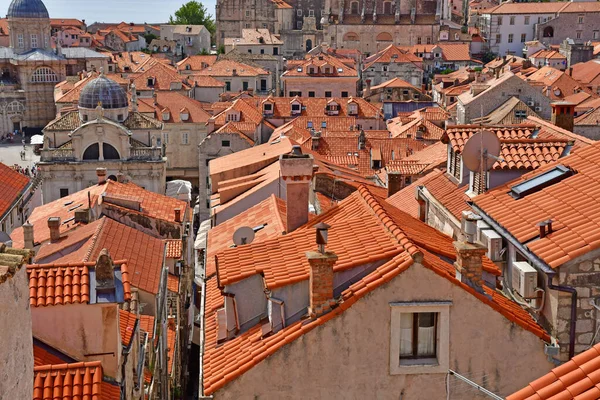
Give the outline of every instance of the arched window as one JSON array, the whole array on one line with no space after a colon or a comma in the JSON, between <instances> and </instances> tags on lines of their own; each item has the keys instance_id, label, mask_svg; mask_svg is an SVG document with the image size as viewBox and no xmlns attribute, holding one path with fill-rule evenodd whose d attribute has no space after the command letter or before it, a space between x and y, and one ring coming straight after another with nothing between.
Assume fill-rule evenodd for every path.
<instances>
[{"instance_id":1,"label":"arched window","mask_svg":"<svg viewBox=\"0 0 600 400\"><path fill-rule=\"evenodd\" d=\"M13 101L7 105L7 112L10 113L16 113L23 112L25 109L25 107L21 102L17 101Z\"/></svg>"},{"instance_id":2,"label":"arched window","mask_svg":"<svg viewBox=\"0 0 600 400\"><path fill-rule=\"evenodd\" d=\"M310 39L306 40L306 47L305 51L309 52L312 48L312 41L313 40Z\"/></svg>"},{"instance_id":3,"label":"arched window","mask_svg":"<svg viewBox=\"0 0 600 400\"><path fill-rule=\"evenodd\" d=\"M58 78L54 71L50 68L46 67L40 67L34 71L31 78L31 82L35 83L50 82L58 82Z\"/></svg>"},{"instance_id":4,"label":"arched window","mask_svg":"<svg viewBox=\"0 0 600 400\"><path fill-rule=\"evenodd\" d=\"M359 15L359 3L357 1L353 1L352 3L351 1L351 14L357 15L358 13Z\"/></svg>"},{"instance_id":5,"label":"arched window","mask_svg":"<svg viewBox=\"0 0 600 400\"><path fill-rule=\"evenodd\" d=\"M349 32L345 34L343 40L346 41L357 41L359 40L359 36L355 33L353 32Z\"/></svg>"},{"instance_id":6,"label":"arched window","mask_svg":"<svg viewBox=\"0 0 600 400\"><path fill-rule=\"evenodd\" d=\"M391 1L384 1L383 6L383 14L386 15L391 15L392 13L392 5Z\"/></svg>"},{"instance_id":7,"label":"arched window","mask_svg":"<svg viewBox=\"0 0 600 400\"><path fill-rule=\"evenodd\" d=\"M545 28L544 27L543 33L543 37L549 37L549 38L553 37L554 30L553 27L549 26Z\"/></svg>"},{"instance_id":8,"label":"arched window","mask_svg":"<svg viewBox=\"0 0 600 400\"><path fill-rule=\"evenodd\" d=\"M99 143L94 143L88 147L85 151L83 155L83 160L99 160ZM119 152L111 145L103 142L103 156L104 160L111 160L120 159Z\"/></svg>"},{"instance_id":9,"label":"arched window","mask_svg":"<svg viewBox=\"0 0 600 400\"><path fill-rule=\"evenodd\" d=\"M390 42L393 40L392 35L386 32L382 32L378 34L376 38L377 41L383 41Z\"/></svg>"}]
</instances>

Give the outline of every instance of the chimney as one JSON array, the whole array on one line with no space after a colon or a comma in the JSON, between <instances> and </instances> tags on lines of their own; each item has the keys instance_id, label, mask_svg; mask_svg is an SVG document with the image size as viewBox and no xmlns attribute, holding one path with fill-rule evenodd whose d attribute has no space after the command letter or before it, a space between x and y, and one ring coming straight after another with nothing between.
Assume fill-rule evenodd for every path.
<instances>
[{"instance_id":1,"label":"chimney","mask_svg":"<svg viewBox=\"0 0 600 400\"><path fill-rule=\"evenodd\" d=\"M174 210L175 222L182 222L181 215L181 208L175 208Z\"/></svg>"},{"instance_id":2,"label":"chimney","mask_svg":"<svg viewBox=\"0 0 600 400\"><path fill-rule=\"evenodd\" d=\"M470 211L463 211L461 224L462 228L462 234L463 238L459 241L455 241L453 244L457 254L457 258L455 264L454 263L456 278L477 290L482 291L481 287L484 285L482 263L482 259L487 251L487 247L475 242L475 238L477 229L477 222L480 218L479 216Z\"/></svg>"},{"instance_id":3,"label":"chimney","mask_svg":"<svg viewBox=\"0 0 600 400\"><path fill-rule=\"evenodd\" d=\"M60 233L59 229L61 224L61 220L60 217L50 217L47 221L48 227L50 231L50 238L51 244L60 240Z\"/></svg>"},{"instance_id":4,"label":"chimney","mask_svg":"<svg viewBox=\"0 0 600 400\"><path fill-rule=\"evenodd\" d=\"M568 74L568 75L572 77L573 75L573 67L569 67Z\"/></svg>"},{"instance_id":5,"label":"chimney","mask_svg":"<svg viewBox=\"0 0 600 400\"><path fill-rule=\"evenodd\" d=\"M128 181L127 176L121 172L118 172L116 178L117 176L117 182L122 183L127 183Z\"/></svg>"},{"instance_id":6,"label":"chimney","mask_svg":"<svg viewBox=\"0 0 600 400\"><path fill-rule=\"evenodd\" d=\"M574 126L574 122L575 104L569 102L563 101L551 103L552 111L551 122L555 125L568 131L573 132Z\"/></svg>"},{"instance_id":7,"label":"chimney","mask_svg":"<svg viewBox=\"0 0 600 400\"><path fill-rule=\"evenodd\" d=\"M318 150L321 136L321 131L315 131L314 128L311 128L311 138L312 150Z\"/></svg>"},{"instance_id":8,"label":"chimney","mask_svg":"<svg viewBox=\"0 0 600 400\"><path fill-rule=\"evenodd\" d=\"M81 223L86 224L90 222L90 212L89 208L84 208L86 209L79 209L75 210L74 217L74 222L77 223Z\"/></svg>"},{"instance_id":9,"label":"chimney","mask_svg":"<svg viewBox=\"0 0 600 400\"><path fill-rule=\"evenodd\" d=\"M389 197L401 190L403 187L404 177L401 173L395 172L387 172L387 179L388 197Z\"/></svg>"},{"instance_id":10,"label":"chimney","mask_svg":"<svg viewBox=\"0 0 600 400\"><path fill-rule=\"evenodd\" d=\"M366 82L366 87L364 95L365 99L366 98L370 97L371 93L371 79L366 79L365 84Z\"/></svg>"},{"instance_id":11,"label":"chimney","mask_svg":"<svg viewBox=\"0 0 600 400\"><path fill-rule=\"evenodd\" d=\"M312 177L314 161L312 155L304 155L299 145L294 145L290 154L281 155L279 159L281 175L285 183L287 207L286 219L287 233L291 232L308 221L309 193L310 185Z\"/></svg>"},{"instance_id":12,"label":"chimney","mask_svg":"<svg viewBox=\"0 0 600 400\"><path fill-rule=\"evenodd\" d=\"M365 133L363 129L361 129L358 138L358 149L360 150L364 150L365 148L366 141L366 137Z\"/></svg>"},{"instance_id":13,"label":"chimney","mask_svg":"<svg viewBox=\"0 0 600 400\"><path fill-rule=\"evenodd\" d=\"M306 256L310 265L309 280L309 304L308 313L311 318L316 318L328 312L336 303L334 297L334 275L333 268L338 258L335 253L326 251L325 246L327 243L328 229L331 227L321 222L315 226L317 243L319 250L306 252Z\"/></svg>"},{"instance_id":14,"label":"chimney","mask_svg":"<svg viewBox=\"0 0 600 400\"><path fill-rule=\"evenodd\" d=\"M106 178L107 172L106 168L96 168L96 173L99 185L106 183Z\"/></svg>"},{"instance_id":15,"label":"chimney","mask_svg":"<svg viewBox=\"0 0 600 400\"><path fill-rule=\"evenodd\" d=\"M97 259L95 267L95 271L96 289L98 292L105 291L112 291L115 289L114 274L114 265L113 261L110 256L108 250L105 248L101 250L101 251Z\"/></svg>"},{"instance_id":16,"label":"chimney","mask_svg":"<svg viewBox=\"0 0 600 400\"><path fill-rule=\"evenodd\" d=\"M27 220L25 224L23 224L24 246L25 249L29 249L30 250L34 248L34 232L33 225Z\"/></svg>"}]
</instances>

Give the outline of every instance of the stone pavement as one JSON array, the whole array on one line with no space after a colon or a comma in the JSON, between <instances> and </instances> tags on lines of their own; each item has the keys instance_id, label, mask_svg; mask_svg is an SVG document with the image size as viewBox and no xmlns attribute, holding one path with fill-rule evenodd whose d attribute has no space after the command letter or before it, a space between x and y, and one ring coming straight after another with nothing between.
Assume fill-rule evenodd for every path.
<instances>
[{"instance_id":1,"label":"stone pavement","mask_svg":"<svg viewBox=\"0 0 600 400\"><path fill-rule=\"evenodd\" d=\"M40 156L34 155L33 150L34 146L27 144L25 146L25 151L26 153L25 160L21 160L20 153L23 149L23 146L21 142L21 137L16 136L13 143L4 143L0 144L0 161L6 165L10 166L17 164L23 167L31 167L40 160Z\"/></svg>"}]
</instances>

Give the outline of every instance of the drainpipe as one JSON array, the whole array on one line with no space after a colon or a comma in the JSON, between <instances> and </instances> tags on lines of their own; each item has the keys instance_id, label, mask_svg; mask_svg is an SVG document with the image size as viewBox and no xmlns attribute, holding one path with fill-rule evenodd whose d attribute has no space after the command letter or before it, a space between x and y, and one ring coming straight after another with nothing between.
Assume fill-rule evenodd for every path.
<instances>
[{"instance_id":1,"label":"drainpipe","mask_svg":"<svg viewBox=\"0 0 600 400\"><path fill-rule=\"evenodd\" d=\"M571 313L570 317L571 321L570 325L569 342L569 358L573 358L574 354L576 323L577 318L576 314L577 308L577 294L576 289L570 286L558 285L553 285L552 280L556 273L552 274L553 275L548 274L548 288L559 291L571 293Z\"/></svg>"}]
</instances>

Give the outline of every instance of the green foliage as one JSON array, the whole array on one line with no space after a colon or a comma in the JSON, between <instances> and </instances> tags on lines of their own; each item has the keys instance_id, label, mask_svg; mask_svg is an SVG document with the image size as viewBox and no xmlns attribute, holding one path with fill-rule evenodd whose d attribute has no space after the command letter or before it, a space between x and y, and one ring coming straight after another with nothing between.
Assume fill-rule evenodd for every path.
<instances>
[{"instance_id":1,"label":"green foliage","mask_svg":"<svg viewBox=\"0 0 600 400\"><path fill-rule=\"evenodd\" d=\"M153 41L151 40L158 39L158 38L155 34L151 33L150 33L145 35L144 36L145 40L148 45Z\"/></svg>"},{"instance_id":2,"label":"green foliage","mask_svg":"<svg viewBox=\"0 0 600 400\"><path fill-rule=\"evenodd\" d=\"M491 52L488 52L484 54L482 58L483 63L486 64L492 61L496 58L497 55L496 54Z\"/></svg>"},{"instance_id":3,"label":"green foliage","mask_svg":"<svg viewBox=\"0 0 600 400\"><path fill-rule=\"evenodd\" d=\"M220 45L217 52L219 54L225 54L225 47L224 45Z\"/></svg>"},{"instance_id":4,"label":"green foliage","mask_svg":"<svg viewBox=\"0 0 600 400\"><path fill-rule=\"evenodd\" d=\"M191 0L180 7L174 14L174 16L170 16L169 21L170 24L187 25L204 25L212 35L216 31L215 23L212 16L203 4L195 0Z\"/></svg>"},{"instance_id":5,"label":"green foliage","mask_svg":"<svg viewBox=\"0 0 600 400\"><path fill-rule=\"evenodd\" d=\"M209 55L209 53L207 49L203 48L201 52L198 53L198 55Z\"/></svg>"},{"instance_id":6,"label":"green foliage","mask_svg":"<svg viewBox=\"0 0 600 400\"><path fill-rule=\"evenodd\" d=\"M472 71L477 72L481 72L483 68L481 67L476 67L472 69L474 70Z\"/></svg>"},{"instance_id":7,"label":"green foliage","mask_svg":"<svg viewBox=\"0 0 600 400\"><path fill-rule=\"evenodd\" d=\"M453 72L454 72L454 70L447 68L440 72L440 74L445 74L443 75L449 74Z\"/></svg>"}]
</instances>

